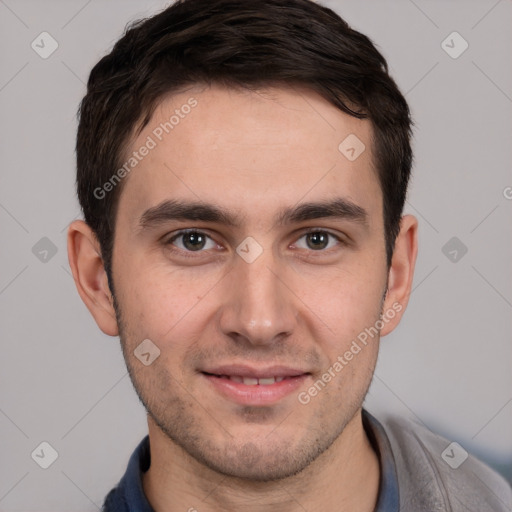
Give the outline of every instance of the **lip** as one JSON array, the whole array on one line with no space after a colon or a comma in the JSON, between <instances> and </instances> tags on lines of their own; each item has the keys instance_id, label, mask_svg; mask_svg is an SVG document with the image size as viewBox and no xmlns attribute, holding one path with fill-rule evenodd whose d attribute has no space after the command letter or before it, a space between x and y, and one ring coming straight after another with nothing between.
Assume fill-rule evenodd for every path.
<instances>
[{"instance_id":1,"label":"lip","mask_svg":"<svg viewBox=\"0 0 512 512\"><path fill-rule=\"evenodd\" d=\"M305 381L311 374L303 369L283 366L273 366L261 368L256 368L243 365L223 365L202 370L201 375L215 391L231 401L244 405L272 405L292 393L302 386ZM283 380L270 384L246 384L232 380L228 377L263 379L275 377Z\"/></svg>"}]
</instances>

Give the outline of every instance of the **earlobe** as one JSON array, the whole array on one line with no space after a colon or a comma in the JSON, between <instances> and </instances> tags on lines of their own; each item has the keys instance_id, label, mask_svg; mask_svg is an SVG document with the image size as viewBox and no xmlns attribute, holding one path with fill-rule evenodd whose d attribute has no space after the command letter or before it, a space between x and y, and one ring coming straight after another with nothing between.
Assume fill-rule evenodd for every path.
<instances>
[{"instance_id":1,"label":"earlobe","mask_svg":"<svg viewBox=\"0 0 512 512\"><path fill-rule=\"evenodd\" d=\"M93 316L100 329L107 335L118 336L118 329L115 312L113 305L113 298L109 286L98 241L93 231L84 221L73 221L68 229L68 257L73 276L79 295Z\"/></svg>"},{"instance_id":2,"label":"earlobe","mask_svg":"<svg viewBox=\"0 0 512 512\"><path fill-rule=\"evenodd\" d=\"M417 237L418 221L413 215L404 215L401 220L401 228L396 240L391 264L388 276L388 287L383 306L383 314L387 319L384 326L381 331L381 336L388 334L397 326L407 306L409 298L411 292L418 246Z\"/></svg>"}]
</instances>

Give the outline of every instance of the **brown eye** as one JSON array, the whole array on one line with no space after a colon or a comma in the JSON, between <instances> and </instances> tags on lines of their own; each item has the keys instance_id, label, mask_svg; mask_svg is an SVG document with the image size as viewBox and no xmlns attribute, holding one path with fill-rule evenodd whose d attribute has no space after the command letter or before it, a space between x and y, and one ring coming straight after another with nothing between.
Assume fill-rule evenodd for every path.
<instances>
[{"instance_id":1,"label":"brown eye","mask_svg":"<svg viewBox=\"0 0 512 512\"><path fill-rule=\"evenodd\" d=\"M200 233L195 232L185 233L187 234L182 235L183 239L183 245L189 250L199 250L203 248L207 239Z\"/></svg>"},{"instance_id":2,"label":"brown eye","mask_svg":"<svg viewBox=\"0 0 512 512\"><path fill-rule=\"evenodd\" d=\"M314 250L323 249L328 246L329 239L329 235L325 233L321 232L315 232L306 234L306 242L309 248Z\"/></svg>"},{"instance_id":3,"label":"brown eye","mask_svg":"<svg viewBox=\"0 0 512 512\"><path fill-rule=\"evenodd\" d=\"M207 235L201 232L197 231L184 231L186 232L181 232L171 238L168 243L173 245L183 250L188 251L196 252L206 249L212 248L216 245ZM207 246L209 242L210 246Z\"/></svg>"},{"instance_id":4,"label":"brown eye","mask_svg":"<svg viewBox=\"0 0 512 512\"><path fill-rule=\"evenodd\" d=\"M331 233L324 231L316 230L318 231L311 231L301 236L295 245L302 249L307 249L315 251L321 251L325 249L331 248L335 246L340 244L340 239Z\"/></svg>"}]
</instances>

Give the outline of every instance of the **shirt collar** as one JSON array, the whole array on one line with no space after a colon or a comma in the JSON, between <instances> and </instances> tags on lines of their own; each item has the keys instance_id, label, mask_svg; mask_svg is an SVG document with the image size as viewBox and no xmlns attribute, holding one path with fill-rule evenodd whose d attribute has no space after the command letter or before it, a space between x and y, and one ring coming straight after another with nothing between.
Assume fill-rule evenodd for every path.
<instances>
[{"instance_id":1,"label":"shirt collar","mask_svg":"<svg viewBox=\"0 0 512 512\"><path fill-rule=\"evenodd\" d=\"M390 442L384 428L378 420L365 410L363 409L362 414L363 426L372 446L377 454L379 459L380 471L379 491L377 503L374 512L399 512L399 500L398 479L395 461Z\"/></svg>"},{"instance_id":2,"label":"shirt collar","mask_svg":"<svg viewBox=\"0 0 512 512\"><path fill-rule=\"evenodd\" d=\"M149 435L146 435L139 444L129 459L127 470L117 486L106 497L102 512L154 512L147 499L144 493L142 483L143 472L146 472L150 465L150 446Z\"/></svg>"}]
</instances>

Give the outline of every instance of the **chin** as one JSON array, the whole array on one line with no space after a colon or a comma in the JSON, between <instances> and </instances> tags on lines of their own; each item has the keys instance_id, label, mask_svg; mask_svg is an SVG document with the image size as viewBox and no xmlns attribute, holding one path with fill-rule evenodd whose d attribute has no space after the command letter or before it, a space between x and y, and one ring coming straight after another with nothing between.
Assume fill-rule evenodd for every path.
<instances>
[{"instance_id":1,"label":"chin","mask_svg":"<svg viewBox=\"0 0 512 512\"><path fill-rule=\"evenodd\" d=\"M235 478L257 482L265 482L281 480L296 475L305 469L312 460L304 460L303 457L288 452L280 454L274 450L270 453L249 443L243 446L235 456L231 455L223 457L216 457L209 460L203 455L202 463L218 473Z\"/></svg>"},{"instance_id":2,"label":"chin","mask_svg":"<svg viewBox=\"0 0 512 512\"><path fill-rule=\"evenodd\" d=\"M271 443L263 438L259 443L251 442L241 443L233 445L233 439L225 448L209 446L206 442L201 446L182 446L190 455L203 465L218 473L234 478L256 482L265 482L281 480L297 475L309 466L328 446L322 447L315 443L291 445L289 441L275 442Z\"/></svg>"}]
</instances>

